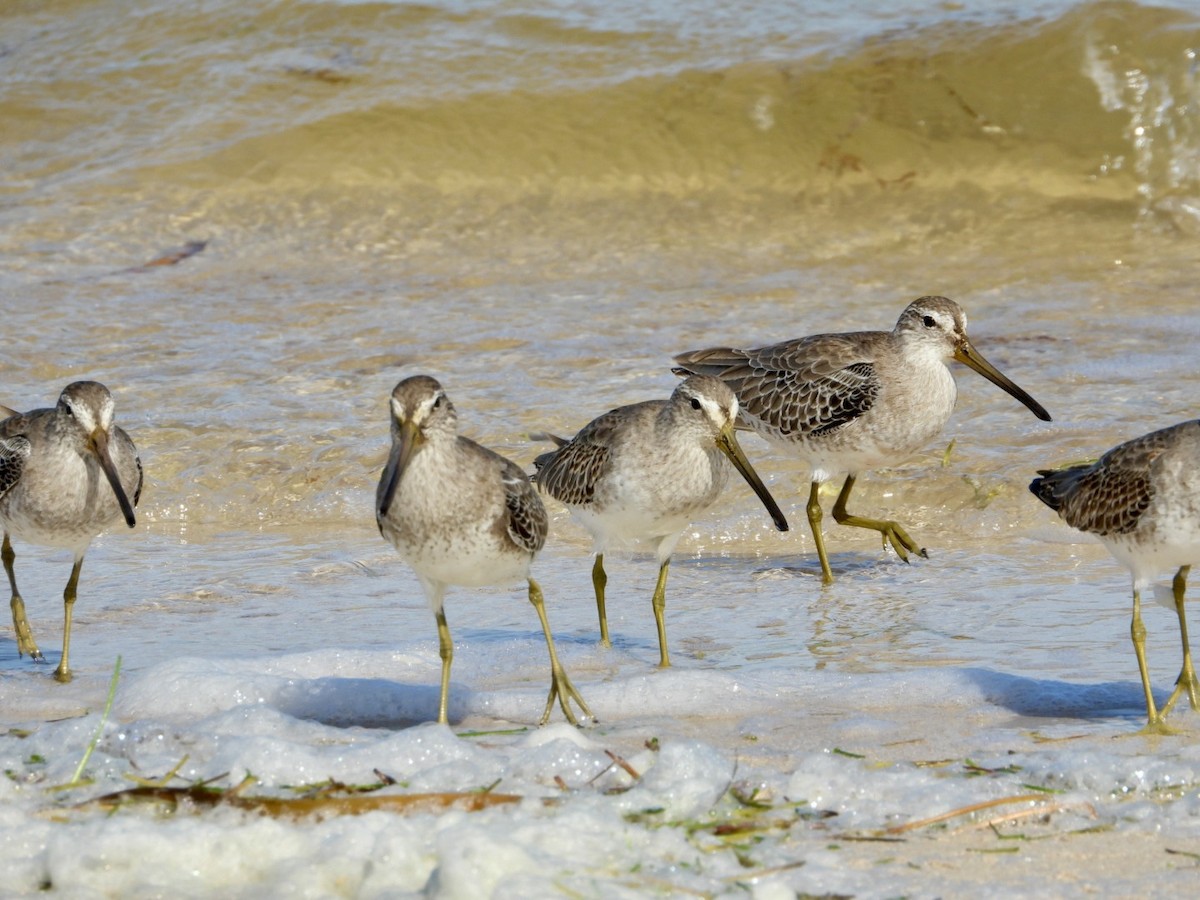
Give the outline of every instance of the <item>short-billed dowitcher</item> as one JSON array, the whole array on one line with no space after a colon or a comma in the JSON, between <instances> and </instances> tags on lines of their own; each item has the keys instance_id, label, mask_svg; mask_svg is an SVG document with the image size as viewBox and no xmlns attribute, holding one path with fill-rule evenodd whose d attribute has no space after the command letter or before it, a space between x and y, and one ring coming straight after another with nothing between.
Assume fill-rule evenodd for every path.
<instances>
[{"instance_id":1,"label":"short-billed dowitcher","mask_svg":"<svg viewBox=\"0 0 1200 900\"><path fill-rule=\"evenodd\" d=\"M569 507L594 537L596 557L592 573L603 645L610 646L605 607L606 574L603 567L604 550L614 538L644 540L653 543L660 570L652 601L660 648L660 667L670 666L664 622L665 588L670 558L684 528L713 504L728 481L727 457L757 493L780 531L787 531L787 521L739 446L734 430L738 409L737 398L723 382L707 376L693 376L679 384L669 399L647 401L617 408L591 421L569 441L545 435L560 447L536 458L534 479L544 491Z\"/></svg>"},{"instance_id":2,"label":"short-billed dowitcher","mask_svg":"<svg viewBox=\"0 0 1200 900\"><path fill-rule=\"evenodd\" d=\"M548 516L527 475L515 463L457 433L457 413L439 383L431 377L420 375L403 379L392 391L390 402L392 447L376 493L376 518L381 533L415 571L437 622L442 667L438 722L448 724L448 696L453 644L446 620L443 601L447 585L478 586L527 580L529 600L537 611L549 651L552 674L551 686L541 723L548 721L556 697L568 721L578 724L568 702L574 700L587 718L594 718L558 661L539 585L530 575L531 562L545 544Z\"/></svg>"},{"instance_id":3,"label":"short-billed dowitcher","mask_svg":"<svg viewBox=\"0 0 1200 900\"><path fill-rule=\"evenodd\" d=\"M1136 438L1107 451L1097 462L1041 471L1029 489L1074 528L1097 535L1112 555L1131 571L1133 598L1131 633L1140 672L1148 716L1147 730L1166 731L1165 718L1181 694L1187 692L1192 708L1200 710L1200 688L1190 654L1184 604L1186 581L1191 565L1200 561L1200 420L1192 420ZM1158 573L1178 569L1173 580L1173 598L1181 633L1183 665L1174 690L1160 713L1157 709L1151 690L1145 652L1146 631L1141 616L1141 594Z\"/></svg>"},{"instance_id":4,"label":"short-billed dowitcher","mask_svg":"<svg viewBox=\"0 0 1200 900\"><path fill-rule=\"evenodd\" d=\"M826 585L833 581L821 529L820 484L843 472L848 474L832 511L836 523L880 531L885 549L889 544L905 562L909 552L927 555L897 522L860 517L847 512L847 501L859 474L870 468L895 464L918 450L940 432L954 409L957 385L945 362L951 359L961 361L1020 401L1042 420L1051 419L1043 407L978 354L967 337L965 314L952 299L925 296L907 305L892 331L821 334L749 350L718 348L686 352L675 357L677 375L708 374L720 378L736 392L741 406L742 424L806 461L812 469L810 492L806 510Z\"/></svg>"},{"instance_id":5,"label":"short-billed dowitcher","mask_svg":"<svg viewBox=\"0 0 1200 900\"><path fill-rule=\"evenodd\" d=\"M35 544L70 549L74 554L74 565L63 595L65 605L62 654L54 676L61 682L70 681L69 650L73 610L83 557L93 538L122 517L132 529L143 480L142 468L135 445L126 432L113 424L114 402L108 389L95 381L77 381L65 387L55 407L14 414L0 421L0 525L4 530L2 557L12 590L11 606L19 655L27 653L36 661L44 660L27 621L24 603L16 583L11 535Z\"/></svg>"}]
</instances>

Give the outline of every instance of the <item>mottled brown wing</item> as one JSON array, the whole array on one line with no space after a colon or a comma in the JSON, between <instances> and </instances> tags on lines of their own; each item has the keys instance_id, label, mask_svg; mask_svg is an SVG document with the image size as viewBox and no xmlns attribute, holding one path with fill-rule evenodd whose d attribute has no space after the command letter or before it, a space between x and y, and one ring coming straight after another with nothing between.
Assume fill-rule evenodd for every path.
<instances>
[{"instance_id":1,"label":"mottled brown wing","mask_svg":"<svg viewBox=\"0 0 1200 900\"><path fill-rule=\"evenodd\" d=\"M682 354L674 358L680 365L676 372L714 375L726 382L737 394L744 419L756 419L782 434L823 435L861 416L872 407L880 391L880 383L862 334L841 335L831 334L811 337L747 351L718 348Z\"/></svg>"},{"instance_id":2,"label":"mottled brown wing","mask_svg":"<svg viewBox=\"0 0 1200 900\"><path fill-rule=\"evenodd\" d=\"M1126 534L1136 529L1139 519L1153 499L1153 465L1166 448L1163 432L1156 432L1125 443L1111 450L1091 466L1076 466L1056 471L1043 472L1031 487L1039 498L1058 511L1066 523L1080 530L1102 536L1113 534Z\"/></svg>"},{"instance_id":3,"label":"mottled brown wing","mask_svg":"<svg viewBox=\"0 0 1200 900\"><path fill-rule=\"evenodd\" d=\"M597 487L609 470L611 464L614 433L640 414L662 406L663 401L648 401L643 403L612 410L589 423L568 442L557 449L541 455L535 460L536 473L532 478L546 493L568 506L586 506L593 501Z\"/></svg>"},{"instance_id":4,"label":"mottled brown wing","mask_svg":"<svg viewBox=\"0 0 1200 900\"><path fill-rule=\"evenodd\" d=\"M138 476L137 483L132 500L133 506L136 507L139 503L144 481L144 469L139 455L135 460L137 467Z\"/></svg>"},{"instance_id":5,"label":"mottled brown wing","mask_svg":"<svg viewBox=\"0 0 1200 900\"><path fill-rule=\"evenodd\" d=\"M0 498L4 497L19 481L26 461L30 455L31 447L30 443L24 435L17 434L0 438Z\"/></svg>"},{"instance_id":6,"label":"mottled brown wing","mask_svg":"<svg viewBox=\"0 0 1200 900\"><path fill-rule=\"evenodd\" d=\"M501 472L508 518L507 530L514 543L533 554L541 550L545 543L548 531L548 518L544 507L525 472L513 462L504 459L505 464Z\"/></svg>"},{"instance_id":7,"label":"mottled brown wing","mask_svg":"<svg viewBox=\"0 0 1200 900\"><path fill-rule=\"evenodd\" d=\"M144 482L144 469L139 455L135 454L134 460L137 470L137 482L134 489L132 499L132 503L135 508L138 505ZM127 444L130 448L134 447L133 441L123 429L116 427L114 430L119 440Z\"/></svg>"}]
</instances>

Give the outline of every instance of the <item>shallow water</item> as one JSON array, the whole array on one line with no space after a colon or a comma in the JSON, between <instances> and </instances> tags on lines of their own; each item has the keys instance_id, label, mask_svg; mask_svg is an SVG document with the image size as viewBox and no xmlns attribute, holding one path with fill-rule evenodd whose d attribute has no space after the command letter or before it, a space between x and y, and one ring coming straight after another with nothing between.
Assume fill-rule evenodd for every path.
<instances>
[{"instance_id":1,"label":"shallow water","mask_svg":"<svg viewBox=\"0 0 1200 900\"><path fill-rule=\"evenodd\" d=\"M3 404L44 407L74 378L105 381L147 467L137 529L102 535L86 557L72 649L77 681L65 688L15 653L10 625L0 625L0 702L7 733L1 823L20 892L47 882L80 896L284 890L313 894L466 893L481 883L509 896L569 889L604 897L675 891L797 890L862 894L1042 891L952 838L912 839L875 867L858 848L838 858L815 823L769 833L747 867L728 846L697 850L694 834L622 815L699 791L678 817L718 815L726 782L746 779L839 813L834 829L857 834L1038 785L1069 790L1039 834L1058 841L1095 825L1196 850L1197 758L1188 739L1112 741L1145 714L1128 632L1129 578L1097 544L1070 531L1025 491L1035 468L1096 455L1119 441L1196 415L1200 202L1196 18L1186 4L793 4L739 6L318 3L87 4L64 0L0 13L0 306L4 309ZM598 650L587 535L553 504L551 542L535 564L562 657L602 724L578 736L563 728L476 740L417 725L436 713L436 631L416 581L378 536L369 510L388 444L386 396L401 376L428 371L448 388L467 434L528 466L531 430L569 433L609 407L669 393L671 354L715 343L754 345L821 331L889 328L907 301L930 292L961 301L977 348L1051 411L1048 425L961 366L959 406L941 441L859 481L852 509L901 520L931 556L908 565L826 519L836 584L823 590L804 516L807 472L751 436L743 444L794 526L781 536L740 480L680 544L671 572L666 619L675 669L656 673L652 561L635 551L609 556L612 651ZM367 782L376 767L431 790L489 785L537 796L559 792L547 773L560 771L574 792L555 814L529 809L413 820L380 815L294 827L229 815L171 822L178 865L155 850L156 821L141 816L42 818L46 811L170 768L186 753L185 778L256 773L268 788L331 777ZM458 732L534 723L544 701L544 643L522 589L452 590L446 608L456 643L451 714ZM56 661L67 558L18 544L18 576L41 647ZM93 732L117 655L124 668L114 713L91 768L99 786L50 795L39 788L68 779ZM1179 667L1174 612L1147 610L1153 683L1165 695ZM668 761L640 799L598 792L621 784L603 747L658 769L648 738L659 737ZM1179 888L1183 861L1157 846L1136 865L1146 885ZM1126 894L1128 871L1081 870L1072 886ZM974 753L999 770L1013 753L1022 772L973 777L960 760ZM585 835L618 828L624 848L598 858ZM1026 872L1053 866L1054 855L1030 848ZM342 847L338 863L311 861L323 841ZM199 253L158 265L190 242L206 242ZM898 871L943 853L920 877ZM242 840L228 873L213 863Z\"/></svg>"}]
</instances>

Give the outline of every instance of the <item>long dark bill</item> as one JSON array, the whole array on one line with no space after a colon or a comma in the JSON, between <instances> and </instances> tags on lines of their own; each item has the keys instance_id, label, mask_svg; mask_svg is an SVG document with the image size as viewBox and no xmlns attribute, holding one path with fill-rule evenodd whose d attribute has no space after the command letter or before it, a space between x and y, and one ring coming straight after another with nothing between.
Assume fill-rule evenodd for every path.
<instances>
[{"instance_id":1,"label":"long dark bill","mask_svg":"<svg viewBox=\"0 0 1200 900\"><path fill-rule=\"evenodd\" d=\"M732 426L722 429L716 440L717 445L756 493L768 511L777 529L782 532L789 531L789 526L784 515L742 451Z\"/></svg>"},{"instance_id":2,"label":"long dark bill","mask_svg":"<svg viewBox=\"0 0 1200 900\"><path fill-rule=\"evenodd\" d=\"M955 349L954 359L966 365L999 387L1026 406L1035 416L1044 421L1051 421L1050 415L1034 398L1004 375L978 353L969 341L964 339Z\"/></svg>"},{"instance_id":3,"label":"long dark bill","mask_svg":"<svg viewBox=\"0 0 1200 900\"><path fill-rule=\"evenodd\" d=\"M109 436L102 428L98 428L91 434L91 441L100 466L111 486L122 512L127 525L131 528L137 525L134 510L123 487L117 470L111 458L109 447Z\"/></svg>"},{"instance_id":4,"label":"long dark bill","mask_svg":"<svg viewBox=\"0 0 1200 900\"><path fill-rule=\"evenodd\" d=\"M417 426L411 421L405 421L399 425L399 438L393 440L392 447L381 479L382 491L379 497L378 512L379 516L386 516L401 477L421 439Z\"/></svg>"}]
</instances>

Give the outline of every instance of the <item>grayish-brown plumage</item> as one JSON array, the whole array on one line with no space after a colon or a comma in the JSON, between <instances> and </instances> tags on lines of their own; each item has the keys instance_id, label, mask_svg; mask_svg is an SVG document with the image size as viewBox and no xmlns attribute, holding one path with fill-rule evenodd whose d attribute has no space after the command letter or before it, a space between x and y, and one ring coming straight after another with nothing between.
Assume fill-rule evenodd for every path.
<instances>
[{"instance_id":1,"label":"grayish-brown plumage","mask_svg":"<svg viewBox=\"0 0 1200 900\"><path fill-rule=\"evenodd\" d=\"M448 723L448 696L453 647L442 603L447 585L478 586L527 580L529 599L537 611L549 651L552 673L552 683L541 723L548 721L556 697L568 721L577 723L568 701L574 700L587 718L594 717L559 663L544 608L541 589L530 574L531 563L544 544L547 532L547 514L527 475L515 463L457 433L457 414L437 380L420 374L400 381L390 395L392 447L377 490L375 513L380 531L415 572L437 621L442 672L438 722Z\"/></svg>"},{"instance_id":2,"label":"grayish-brown plumage","mask_svg":"<svg viewBox=\"0 0 1200 900\"><path fill-rule=\"evenodd\" d=\"M892 331L821 334L749 350L718 348L686 352L675 357L678 375L707 374L720 378L737 393L743 424L789 453L804 459L812 469L810 493L806 509L825 583L833 582L820 525L823 516L818 497L819 485L843 472L848 474L832 511L838 524L874 529L907 562L909 552L927 555L897 522L855 516L845 506L859 473L875 467L893 465L922 448L940 432L953 411L957 394L956 383L946 364L951 359L964 363L1026 405L1038 418L1048 421L1051 416L1029 395L986 361L968 340L965 315L956 302L943 297L922 297L905 308Z\"/></svg>"},{"instance_id":3,"label":"grayish-brown plumage","mask_svg":"<svg viewBox=\"0 0 1200 900\"><path fill-rule=\"evenodd\" d=\"M16 583L11 536L43 546L68 548L74 553L74 564L64 592L64 622L62 655L54 677L63 682L70 681L69 650L73 609L83 557L93 537L122 518L132 529L144 477L135 445L128 435L113 423L114 402L106 386L89 380L68 384L55 407L10 415L0 422L0 525L3 529L2 560L12 588L11 606L18 651L42 662L43 656L33 637Z\"/></svg>"},{"instance_id":4,"label":"grayish-brown plumage","mask_svg":"<svg viewBox=\"0 0 1200 900\"><path fill-rule=\"evenodd\" d=\"M653 400L617 408L593 420L568 441L548 435L559 447L536 458L534 481L548 494L567 505L593 536L596 550L593 579L603 645L610 646L605 607L604 551L614 539L646 540L654 545L659 567L658 581L652 601L660 647L660 666L669 666L664 619L666 581L670 558L684 528L716 501L727 482L731 461L762 500L779 530L788 530L786 519L741 450L733 430L738 411L737 398L724 383L706 375L683 380L668 400Z\"/></svg>"},{"instance_id":5,"label":"grayish-brown plumage","mask_svg":"<svg viewBox=\"0 0 1200 900\"><path fill-rule=\"evenodd\" d=\"M1184 604L1187 578L1191 565L1200 561L1200 421L1192 420L1136 438L1107 451L1097 462L1038 472L1041 477L1031 481L1030 490L1074 528L1096 535L1116 559L1130 570L1133 590L1132 636L1146 701L1149 731L1166 731L1165 718L1181 694L1186 691L1193 709L1200 709L1200 688L1190 654ZM1161 712L1155 707L1145 654L1145 628L1140 614L1141 594L1159 573L1174 570L1173 599L1179 622L1184 662L1174 690Z\"/></svg>"}]
</instances>

